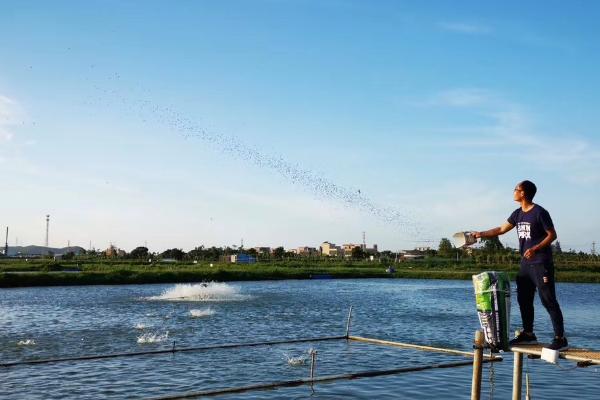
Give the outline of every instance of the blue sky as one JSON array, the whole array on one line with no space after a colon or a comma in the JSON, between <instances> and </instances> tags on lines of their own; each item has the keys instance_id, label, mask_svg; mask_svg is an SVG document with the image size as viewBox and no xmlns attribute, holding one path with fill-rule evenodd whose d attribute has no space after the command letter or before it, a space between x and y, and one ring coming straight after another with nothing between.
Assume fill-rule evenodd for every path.
<instances>
[{"instance_id":1,"label":"blue sky","mask_svg":"<svg viewBox=\"0 0 600 400\"><path fill-rule=\"evenodd\" d=\"M599 29L600 6L592 2L443 2L271 1L85 2L1 2L0 7L0 166L4 183L0 224L10 226L9 244L43 244L46 213L51 215L50 246L78 245L105 248L110 242L128 250L145 243L155 252L168 248L239 244L243 237L245 246L316 246L326 240L337 243L360 242L364 230L368 243L395 250L436 244L458 230L491 228L502 223L517 206L512 200L513 185L524 178L535 181L539 189L536 201L551 212L563 247L589 251L593 241L600 241L597 207L600 197ZM510 231L501 241L515 247L517 234Z\"/></svg>"}]
</instances>

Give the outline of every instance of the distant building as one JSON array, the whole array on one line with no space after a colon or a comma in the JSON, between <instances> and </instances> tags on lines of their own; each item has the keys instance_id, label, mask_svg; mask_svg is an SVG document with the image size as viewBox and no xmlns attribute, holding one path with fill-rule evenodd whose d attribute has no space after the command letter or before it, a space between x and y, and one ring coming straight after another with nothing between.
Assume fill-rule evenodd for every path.
<instances>
[{"instance_id":1,"label":"distant building","mask_svg":"<svg viewBox=\"0 0 600 400\"><path fill-rule=\"evenodd\" d=\"M347 258L352 256L352 252L354 248L361 248L366 254L370 255L374 255L378 253L378 248L377 244L374 244L372 248L368 248L363 244L344 244L342 247L344 254Z\"/></svg>"},{"instance_id":2,"label":"distant building","mask_svg":"<svg viewBox=\"0 0 600 400\"><path fill-rule=\"evenodd\" d=\"M320 253L325 256L334 257L338 257L343 255L344 253L342 248L332 243L326 241L321 244L320 249Z\"/></svg>"},{"instance_id":3,"label":"distant building","mask_svg":"<svg viewBox=\"0 0 600 400\"><path fill-rule=\"evenodd\" d=\"M364 248L364 249L367 254L374 255L378 253L378 245L374 243L372 248Z\"/></svg>"},{"instance_id":4,"label":"distant building","mask_svg":"<svg viewBox=\"0 0 600 400\"><path fill-rule=\"evenodd\" d=\"M303 256L311 256L316 255L320 252L314 247L302 246L292 250L293 251L297 254Z\"/></svg>"},{"instance_id":5,"label":"distant building","mask_svg":"<svg viewBox=\"0 0 600 400\"><path fill-rule=\"evenodd\" d=\"M352 252L354 248L360 248L364 247L360 244L345 244L343 245L342 246L343 253L346 257L350 257L352 256Z\"/></svg>"},{"instance_id":6,"label":"distant building","mask_svg":"<svg viewBox=\"0 0 600 400\"><path fill-rule=\"evenodd\" d=\"M85 251L84 249L78 246L67 247L63 248L53 248L49 247L39 246L29 245L31 246L8 246L8 257L12 257L23 258L23 257L34 258L45 256L50 256L63 255L67 253L71 252L77 255L83 254Z\"/></svg>"},{"instance_id":7,"label":"distant building","mask_svg":"<svg viewBox=\"0 0 600 400\"><path fill-rule=\"evenodd\" d=\"M240 254L236 254L229 256L230 258L230 263L241 264L252 264L256 263L256 257L250 255L248 254L242 253Z\"/></svg>"},{"instance_id":8,"label":"distant building","mask_svg":"<svg viewBox=\"0 0 600 400\"><path fill-rule=\"evenodd\" d=\"M122 257L126 255L126 251L122 250L111 244L104 252L105 256L109 258L118 257Z\"/></svg>"},{"instance_id":9,"label":"distant building","mask_svg":"<svg viewBox=\"0 0 600 400\"><path fill-rule=\"evenodd\" d=\"M400 255L401 259L407 260L416 259L421 259L425 257L425 252L421 250L417 249L413 250L404 250L400 252Z\"/></svg>"},{"instance_id":10,"label":"distant building","mask_svg":"<svg viewBox=\"0 0 600 400\"><path fill-rule=\"evenodd\" d=\"M258 254L270 254L272 251L271 247L262 247L258 246L260 247L254 247L254 249L257 253Z\"/></svg>"}]
</instances>

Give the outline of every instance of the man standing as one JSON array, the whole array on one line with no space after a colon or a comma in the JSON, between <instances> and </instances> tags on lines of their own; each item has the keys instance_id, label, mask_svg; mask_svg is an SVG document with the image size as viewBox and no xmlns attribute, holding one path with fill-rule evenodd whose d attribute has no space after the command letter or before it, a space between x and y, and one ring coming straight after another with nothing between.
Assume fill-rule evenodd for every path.
<instances>
[{"instance_id":1,"label":"man standing","mask_svg":"<svg viewBox=\"0 0 600 400\"><path fill-rule=\"evenodd\" d=\"M538 188L531 181L525 180L517 185L514 191L514 200L520 204L519 208L514 211L503 225L483 232L474 232L475 238L489 238L504 234L516 226L518 235L521 258L520 269L516 279L517 287L517 295L523 326L523 331L509 343L512 345L537 343L537 338L533 331L534 313L534 295L537 287L542 303L550 315L555 336L551 344L547 347L554 350L564 350L568 348L568 343L564 333L563 316L560 307L556 298L554 272L551 244L557 237L552 220L549 213L539 205L532 202Z\"/></svg>"}]
</instances>

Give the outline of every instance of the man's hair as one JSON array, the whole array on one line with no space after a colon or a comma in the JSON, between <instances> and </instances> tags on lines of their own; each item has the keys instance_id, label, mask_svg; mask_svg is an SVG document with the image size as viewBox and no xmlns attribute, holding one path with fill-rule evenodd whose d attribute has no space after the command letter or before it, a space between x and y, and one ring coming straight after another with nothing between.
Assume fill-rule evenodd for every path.
<instances>
[{"instance_id":1,"label":"man's hair","mask_svg":"<svg viewBox=\"0 0 600 400\"><path fill-rule=\"evenodd\" d=\"M532 182L528 180L525 180L520 183L520 186L524 193L525 198L530 201L532 201L537 191L537 189L536 185Z\"/></svg>"}]
</instances>

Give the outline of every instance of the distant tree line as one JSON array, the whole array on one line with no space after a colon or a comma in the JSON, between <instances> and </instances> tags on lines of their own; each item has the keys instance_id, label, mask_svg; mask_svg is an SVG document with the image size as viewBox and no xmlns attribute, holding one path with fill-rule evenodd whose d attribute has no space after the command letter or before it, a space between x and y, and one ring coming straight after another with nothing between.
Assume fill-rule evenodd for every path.
<instances>
[{"instance_id":1,"label":"distant tree line","mask_svg":"<svg viewBox=\"0 0 600 400\"><path fill-rule=\"evenodd\" d=\"M173 260L185 262L201 261L216 262L223 261L225 257L237 254L247 254L255 257L260 261L294 260L295 259L326 260L337 259L317 254L307 255L300 255L286 250L282 247L275 248L270 251L259 252L254 248L245 249L241 247L209 247L199 246L187 252L179 248L173 248L158 252L150 252L146 246L139 246L128 252L119 249L108 256L106 251L88 250L77 256L72 251L61 256L63 260L84 259L115 259L150 262L165 260ZM472 262L486 264L516 264L520 262L521 257L518 250L503 245L497 237L482 240L480 246L463 249L455 247L448 238L442 238L437 249L429 249L421 251L421 255L427 259L442 259L453 260L457 262ZM381 263L390 263L403 260L402 254L387 250L376 253L367 253L361 246L355 246L350 254L342 259L359 261L365 260L372 255ZM557 262L600 262L600 256L573 250L563 251L558 241L551 246Z\"/></svg>"},{"instance_id":2,"label":"distant tree line","mask_svg":"<svg viewBox=\"0 0 600 400\"><path fill-rule=\"evenodd\" d=\"M445 238L441 239L436 254L429 253L442 258L453 258L459 260L469 260L478 263L519 263L521 259L518 249L514 249L503 245L497 236L493 238L485 238L481 240L481 246L474 248L458 248L453 245L449 239ZM554 258L556 262L583 261L600 261L600 256L589 253L585 253L581 251L577 252L571 249L568 251L563 251L558 240L551 245Z\"/></svg>"}]
</instances>

